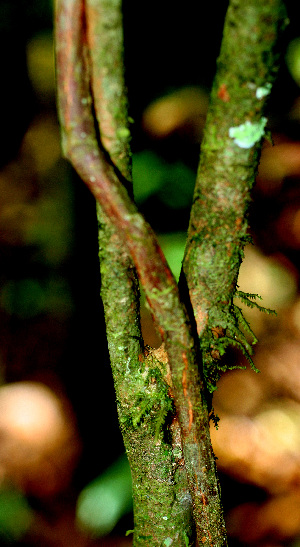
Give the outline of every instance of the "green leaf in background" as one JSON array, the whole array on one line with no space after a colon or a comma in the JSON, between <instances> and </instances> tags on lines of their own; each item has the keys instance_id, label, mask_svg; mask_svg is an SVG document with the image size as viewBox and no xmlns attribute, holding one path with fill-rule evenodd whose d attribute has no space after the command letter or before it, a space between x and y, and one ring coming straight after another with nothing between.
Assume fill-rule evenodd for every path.
<instances>
[{"instance_id":1,"label":"green leaf in background","mask_svg":"<svg viewBox=\"0 0 300 547\"><path fill-rule=\"evenodd\" d=\"M158 236L159 242L161 246L170 267L177 281L179 278L184 252L186 241L186 233L184 232L173 233L165 234L161 234Z\"/></svg>"},{"instance_id":2,"label":"green leaf in background","mask_svg":"<svg viewBox=\"0 0 300 547\"><path fill-rule=\"evenodd\" d=\"M63 195L63 192L54 191L52 196L40 200L36 209L36 215L35 222L28 225L25 236L27 244L36 246L43 262L55 267L67 259L72 249L73 241L73 229L72 220L70 217L70 203L67 195Z\"/></svg>"},{"instance_id":3,"label":"green leaf in background","mask_svg":"<svg viewBox=\"0 0 300 547\"><path fill-rule=\"evenodd\" d=\"M152 151L146 150L133 156L133 175L135 200L139 204L143 202L152 195L156 195L167 206L175 209L187 207L191 204L195 180L195 173L188 167L183 162L169 163Z\"/></svg>"},{"instance_id":4,"label":"green leaf in background","mask_svg":"<svg viewBox=\"0 0 300 547\"><path fill-rule=\"evenodd\" d=\"M138 204L142 203L149 197L157 192L162 187L164 180L164 175L165 163L158 155L151 151L146 150L144 151L133 155L133 170L134 192L135 199Z\"/></svg>"},{"instance_id":5,"label":"green leaf in background","mask_svg":"<svg viewBox=\"0 0 300 547\"><path fill-rule=\"evenodd\" d=\"M89 532L91 535L99 537L107 535L111 532L121 518L132 510L132 488L131 473L126 455L122 455L119 459L114 462L104 473L92 482L80 493L77 504L77 521L80 527Z\"/></svg>"},{"instance_id":6,"label":"green leaf in background","mask_svg":"<svg viewBox=\"0 0 300 547\"><path fill-rule=\"evenodd\" d=\"M296 83L300 86L300 37L297 37L289 43L286 54L286 60L287 66L292 77Z\"/></svg>"},{"instance_id":7,"label":"green leaf in background","mask_svg":"<svg viewBox=\"0 0 300 547\"><path fill-rule=\"evenodd\" d=\"M50 278L43 282L37 279L31 278L27 278L19 280L10 280L5 283L0 291L0 306L8 313L24 319L28 319L36 316L42 313L49 313L61 318L71 314L73 304L69 286L63 278L57 275Z\"/></svg>"},{"instance_id":8,"label":"green leaf in background","mask_svg":"<svg viewBox=\"0 0 300 547\"><path fill-rule=\"evenodd\" d=\"M182 209L191 206L195 182L196 174L182 162L179 161L172 164L168 164L164 173L164 183L158 193L159 199L167 206L174 209Z\"/></svg>"},{"instance_id":9,"label":"green leaf in background","mask_svg":"<svg viewBox=\"0 0 300 547\"><path fill-rule=\"evenodd\" d=\"M0 489L0 540L6 540L8 542L15 542L21 538L28 530L32 522L34 515L25 498L21 493L16 490L5 487L5 488Z\"/></svg>"}]
</instances>

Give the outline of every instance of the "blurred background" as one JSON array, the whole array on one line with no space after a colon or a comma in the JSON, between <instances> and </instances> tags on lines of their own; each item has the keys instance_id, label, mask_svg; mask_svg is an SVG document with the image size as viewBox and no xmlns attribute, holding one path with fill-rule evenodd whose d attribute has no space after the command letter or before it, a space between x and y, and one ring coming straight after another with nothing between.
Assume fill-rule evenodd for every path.
<instances>
[{"instance_id":1,"label":"blurred background","mask_svg":"<svg viewBox=\"0 0 300 547\"><path fill-rule=\"evenodd\" d=\"M97 229L94 200L61 155L56 108L52 26L52 4L50 0L0 0L1 79L0 214L0 545L40 546L47 547L130 546L132 537L125 532L132 528L130 476L117 423L114 392L109 366L99 289L100 285L97 244ZM269 122L275 146L265 142L250 213L251 232L256 246L247 247L239 281L240 289L263 296L262 305L277 310L277 318L250 309L244 310L260 342L256 346L255 363L262 373L238 370L225 374L214 397L215 410L221 419L218 431L212 427L212 438L217 457L231 546L300 547L300 303L299 292L300 244L300 31L296 14L296 1L287 2L291 23L283 41L283 63L270 102ZM189 0L175 8L172 3L124 1L126 71L132 120L133 175L136 200L157 233L175 275L179 275L209 93L218 54L227 2L222 0L201 3ZM146 309L142 310L145 342L156 347L159 342ZM232 350L224 357L243 366L243 357Z\"/></svg>"}]
</instances>

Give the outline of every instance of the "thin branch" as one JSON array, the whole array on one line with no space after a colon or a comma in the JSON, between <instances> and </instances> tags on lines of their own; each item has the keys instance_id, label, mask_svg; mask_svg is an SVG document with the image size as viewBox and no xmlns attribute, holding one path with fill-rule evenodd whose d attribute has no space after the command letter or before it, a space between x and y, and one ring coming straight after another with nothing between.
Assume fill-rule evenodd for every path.
<instances>
[{"instance_id":1,"label":"thin branch","mask_svg":"<svg viewBox=\"0 0 300 547\"><path fill-rule=\"evenodd\" d=\"M230 316L234 311L232 304L245 243L249 242L247 212L251 198L250 193L255 180L262 140L267 127L267 120L264 115L268 98L279 67L280 49L280 40L287 21L284 3L280 0L270 0L266 2L231 0L226 17L220 55L218 60L216 77L213 86L202 146L191 214L183 268L197 325L198 334L206 347L213 347L214 331L222 325L224 337L232 320ZM215 384L219 374L214 374L214 359L208 353L204 358L204 373L207 379ZM227 323L223 318L227 313Z\"/></svg>"},{"instance_id":2,"label":"thin branch","mask_svg":"<svg viewBox=\"0 0 300 547\"><path fill-rule=\"evenodd\" d=\"M124 177L131 180L131 165L130 132L128 119L127 96L125 84L123 54L123 35L122 0L86 0L85 7L87 22L87 37L91 62L91 79L92 93L100 137L102 146L108 151L111 158Z\"/></svg>"}]
</instances>

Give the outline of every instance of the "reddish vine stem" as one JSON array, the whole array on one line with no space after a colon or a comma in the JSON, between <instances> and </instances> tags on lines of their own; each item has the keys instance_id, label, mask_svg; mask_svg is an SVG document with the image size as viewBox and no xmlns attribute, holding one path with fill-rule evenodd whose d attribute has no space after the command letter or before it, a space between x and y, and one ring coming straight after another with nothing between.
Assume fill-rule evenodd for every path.
<instances>
[{"instance_id":1,"label":"reddish vine stem","mask_svg":"<svg viewBox=\"0 0 300 547\"><path fill-rule=\"evenodd\" d=\"M85 6L82 0L58 0L56 14L56 40L58 99L64 153L100 204L106 215L123 236L134 262L156 324L164 341L170 364L175 404L178 413L182 434L184 454L190 489L193 501L198 540L204 545L217 546L226 545L226 533L220 503L219 490L215 469L215 463L210 440L208 415L203 395L203 385L199 372L194 340L190 330L189 321L185 308L181 302L177 285L156 239L154 232L139 213L97 139L90 88L89 55L85 32Z\"/></svg>"}]
</instances>

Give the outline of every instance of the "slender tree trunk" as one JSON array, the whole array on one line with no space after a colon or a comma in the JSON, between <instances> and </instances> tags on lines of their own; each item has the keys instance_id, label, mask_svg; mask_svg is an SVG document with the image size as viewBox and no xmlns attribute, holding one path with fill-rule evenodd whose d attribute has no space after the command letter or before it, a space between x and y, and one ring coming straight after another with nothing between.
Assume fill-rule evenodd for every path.
<instances>
[{"instance_id":1,"label":"slender tree trunk","mask_svg":"<svg viewBox=\"0 0 300 547\"><path fill-rule=\"evenodd\" d=\"M205 380L210 389L214 389L221 371L218 367L218 358L228 344L235 344L249 357L253 351L239 327L249 329L239 310L233 303L233 298L238 295L251 305L247 296L237 291L237 280L245 243L249 241L248 231L247 212L251 197L251 190L255 181L261 147L262 138L268 130L267 120L264 116L266 106L279 66L282 31L287 23L285 7L281 0L267 0L267 2L231 0L226 16L220 55L217 62L217 70L212 90L200 158L189 225L183 268L195 317L203 355Z\"/></svg>"},{"instance_id":2,"label":"slender tree trunk","mask_svg":"<svg viewBox=\"0 0 300 547\"><path fill-rule=\"evenodd\" d=\"M225 23L224 36L202 149L182 274L179 290L152 230L139 213L132 199L130 143L123 61L123 38L121 0L56 0L56 43L58 98L64 153L96 197L99 223L99 250L101 274L101 294L104 306L108 343L117 399L119 421L132 473L134 509L134 546L192 546L197 539L199 545L219 547L227 545L216 467L209 432L209 405L206 399L206 387L213 391L220 372L219 358L228 343L238 344L249 355L251 349L239 327L247 325L233 303L238 272L247 233L246 213L257 164L258 153L266 122L262 112L277 69L276 43L285 15L280 0L270 0L266 2L231 0ZM158 351L144 350L139 318L139 282L143 285L148 304L164 345Z\"/></svg>"}]
</instances>

